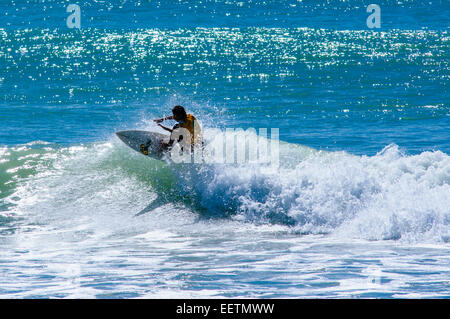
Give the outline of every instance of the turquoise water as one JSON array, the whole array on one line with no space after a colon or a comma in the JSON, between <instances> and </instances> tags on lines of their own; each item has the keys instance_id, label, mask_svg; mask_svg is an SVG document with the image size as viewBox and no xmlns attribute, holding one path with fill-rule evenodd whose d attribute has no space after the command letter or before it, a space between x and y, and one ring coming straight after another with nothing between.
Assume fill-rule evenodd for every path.
<instances>
[{"instance_id":1,"label":"turquoise water","mask_svg":"<svg viewBox=\"0 0 450 319\"><path fill-rule=\"evenodd\" d=\"M331 298L441 298L450 296L450 212L449 1L380 1L381 29L369 29L366 24L368 1L120 1L111 2L81 1L81 30L66 27L66 1L3 1L0 5L0 149L0 298L198 298L221 297L287 298L308 297ZM169 163L148 159L128 148L115 137L114 132L125 129L161 130L151 120L168 114L174 104L182 104L201 121L208 143L218 144L217 136L227 128L279 128L281 166L217 164L192 167L181 172Z\"/></svg>"}]
</instances>

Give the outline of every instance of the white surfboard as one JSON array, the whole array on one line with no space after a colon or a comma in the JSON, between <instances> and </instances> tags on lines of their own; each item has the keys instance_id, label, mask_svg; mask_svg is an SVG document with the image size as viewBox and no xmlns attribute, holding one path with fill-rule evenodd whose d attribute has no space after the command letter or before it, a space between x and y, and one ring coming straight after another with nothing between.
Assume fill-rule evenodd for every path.
<instances>
[{"instance_id":1,"label":"white surfboard","mask_svg":"<svg viewBox=\"0 0 450 319\"><path fill-rule=\"evenodd\" d=\"M169 135L154 132L138 130L129 130L123 131L116 132L116 135L128 146L144 155L152 157L157 159L161 159L164 154L164 151L162 147L162 143L168 143L169 139Z\"/></svg>"}]
</instances>

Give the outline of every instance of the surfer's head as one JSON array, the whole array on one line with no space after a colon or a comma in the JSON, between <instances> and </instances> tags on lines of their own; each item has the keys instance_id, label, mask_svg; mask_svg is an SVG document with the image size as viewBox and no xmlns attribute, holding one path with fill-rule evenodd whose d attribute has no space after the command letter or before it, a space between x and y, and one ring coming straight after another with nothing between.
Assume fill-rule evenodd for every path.
<instances>
[{"instance_id":1,"label":"surfer's head","mask_svg":"<svg viewBox=\"0 0 450 319\"><path fill-rule=\"evenodd\" d=\"M177 105L173 107L172 112L175 120L178 121L182 121L186 119L187 115L185 110L184 107L180 106L181 105Z\"/></svg>"}]
</instances>

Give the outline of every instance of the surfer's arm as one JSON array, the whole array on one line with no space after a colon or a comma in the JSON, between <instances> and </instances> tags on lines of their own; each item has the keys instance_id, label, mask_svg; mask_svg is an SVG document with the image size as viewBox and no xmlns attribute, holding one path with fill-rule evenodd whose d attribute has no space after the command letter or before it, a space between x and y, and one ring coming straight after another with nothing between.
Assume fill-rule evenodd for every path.
<instances>
[{"instance_id":1,"label":"surfer's arm","mask_svg":"<svg viewBox=\"0 0 450 319\"><path fill-rule=\"evenodd\" d=\"M154 122L159 123L160 123L165 120L172 120L174 119L173 115L169 116L163 118L155 119Z\"/></svg>"},{"instance_id":2,"label":"surfer's arm","mask_svg":"<svg viewBox=\"0 0 450 319\"><path fill-rule=\"evenodd\" d=\"M163 125L158 123L157 125L164 129L165 130L171 133L172 133L173 130Z\"/></svg>"},{"instance_id":3,"label":"surfer's arm","mask_svg":"<svg viewBox=\"0 0 450 319\"><path fill-rule=\"evenodd\" d=\"M172 146L175 141L172 138L172 133L170 137L168 143L162 143L162 145L163 149L167 150L168 148ZM172 129L167 128L160 124L158 124L158 125L167 130L171 132L171 133L178 128L179 128L179 124L175 124ZM182 139L182 136L181 137Z\"/></svg>"}]
</instances>

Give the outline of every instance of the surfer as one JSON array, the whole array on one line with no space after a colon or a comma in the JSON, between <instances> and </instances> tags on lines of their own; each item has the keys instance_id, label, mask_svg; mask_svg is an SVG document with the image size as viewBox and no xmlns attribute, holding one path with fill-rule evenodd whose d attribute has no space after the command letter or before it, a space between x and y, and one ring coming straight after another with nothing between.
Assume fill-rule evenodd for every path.
<instances>
[{"instance_id":1,"label":"surfer","mask_svg":"<svg viewBox=\"0 0 450 319\"><path fill-rule=\"evenodd\" d=\"M195 116L191 114L186 113L184 107L180 105L173 106L172 113L173 115L166 117L153 120L162 128L167 131L171 133L170 138L168 143L163 143L163 148L167 149L172 146L175 140L179 143L182 141L184 136L186 136L188 140L186 143L191 146L191 150L196 146L202 146L202 141L201 128ZM161 124L159 124L165 120L174 120L177 122L172 129Z\"/></svg>"}]
</instances>

